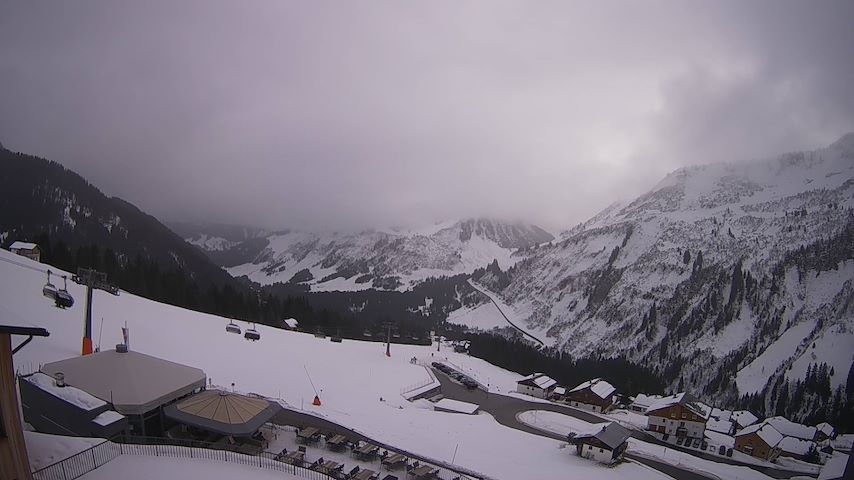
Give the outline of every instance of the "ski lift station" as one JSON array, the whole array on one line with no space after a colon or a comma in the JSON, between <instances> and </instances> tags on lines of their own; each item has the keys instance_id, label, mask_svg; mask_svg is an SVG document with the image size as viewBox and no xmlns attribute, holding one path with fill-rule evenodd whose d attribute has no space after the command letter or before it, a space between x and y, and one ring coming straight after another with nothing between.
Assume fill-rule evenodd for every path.
<instances>
[{"instance_id":1,"label":"ski lift station","mask_svg":"<svg viewBox=\"0 0 854 480\"><path fill-rule=\"evenodd\" d=\"M122 343L115 350L103 351L46 364L37 373L20 377L19 381L24 418L40 432L108 438L121 434L136 436L173 436L201 438L211 441L227 437L248 440L255 436L260 428L281 410L281 405L266 399L219 390L206 390L207 377L203 370L126 349Z\"/></svg>"},{"instance_id":2,"label":"ski lift station","mask_svg":"<svg viewBox=\"0 0 854 480\"><path fill-rule=\"evenodd\" d=\"M25 420L42 432L59 434L109 436L126 431L135 435L150 435L162 433L167 425L163 412L164 407L206 387L206 375L202 370L129 350L123 345L118 345L116 350L103 351L46 364L36 374L20 377L19 384Z\"/></svg>"}]
</instances>

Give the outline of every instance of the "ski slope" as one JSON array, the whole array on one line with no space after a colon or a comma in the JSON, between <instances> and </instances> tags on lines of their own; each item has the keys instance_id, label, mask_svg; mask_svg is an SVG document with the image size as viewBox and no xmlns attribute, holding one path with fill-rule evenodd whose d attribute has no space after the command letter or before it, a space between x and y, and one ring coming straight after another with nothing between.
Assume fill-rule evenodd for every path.
<instances>
[{"instance_id":1,"label":"ski slope","mask_svg":"<svg viewBox=\"0 0 854 480\"><path fill-rule=\"evenodd\" d=\"M301 333L258 326L263 338L254 344L224 331L227 319L162 304L123 292L118 298L96 290L93 307L95 344L107 350L121 341L121 326L130 327L130 349L204 369L213 384L230 386L233 382L237 390L280 398L296 409L303 409L359 431L380 441L439 460L449 461L496 479L540 478L633 479L664 479L663 475L631 462L611 469L580 458L563 448L564 443L502 427L488 414L470 415L436 412L422 402L411 403L401 398L401 389L430 379L425 367L409 363L413 356L428 362L436 356L477 368L482 376L500 379L502 388L509 388L513 374L463 355L444 351L436 353L432 347L393 345L391 358L384 356L384 344L346 340L340 344ZM13 357L15 369L23 374L36 371L41 364L80 354L85 289L69 282L69 290L77 302L71 309L59 310L40 294L46 276L36 270L47 267L0 250L0 311L4 323L45 327L51 336L36 339ZM315 394L312 381L322 400L320 408L309 405Z\"/></svg>"}]
</instances>

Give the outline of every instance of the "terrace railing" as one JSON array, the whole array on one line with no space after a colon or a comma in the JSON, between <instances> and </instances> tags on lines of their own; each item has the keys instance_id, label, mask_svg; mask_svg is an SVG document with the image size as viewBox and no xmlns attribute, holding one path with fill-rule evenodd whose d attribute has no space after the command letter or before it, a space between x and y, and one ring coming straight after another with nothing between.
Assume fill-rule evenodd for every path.
<instances>
[{"instance_id":1,"label":"terrace railing","mask_svg":"<svg viewBox=\"0 0 854 480\"><path fill-rule=\"evenodd\" d=\"M286 473L311 480L329 480L334 478L327 474L276 460L276 455L266 452L254 455L239 452L240 446L232 445L224 445L188 440L151 437L142 437L120 436L110 441L106 441L62 460L33 472L34 480L74 480L100 467L122 455L140 455L145 456L210 460L232 463Z\"/></svg>"}]
</instances>

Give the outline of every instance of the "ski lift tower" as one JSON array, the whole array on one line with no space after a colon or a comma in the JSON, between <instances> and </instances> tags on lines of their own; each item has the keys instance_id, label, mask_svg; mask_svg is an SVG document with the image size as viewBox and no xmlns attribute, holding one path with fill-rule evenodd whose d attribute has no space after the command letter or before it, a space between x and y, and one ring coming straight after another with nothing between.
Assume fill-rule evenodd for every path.
<instances>
[{"instance_id":1,"label":"ski lift tower","mask_svg":"<svg viewBox=\"0 0 854 480\"><path fill-rule=\"evenodd\" d=\"M78 268L77 274L72 277L73 282L87 286L86 297L86 304L84 312L84 331L82 343L82 351L81 355L89 355L93 352L92 347L92 323L91 318L92 310L93 290L96 289L105 291L113 295L119 296L119 289L108 282L106 273L100 272L93 269L83 268Z\"/></svg>"}]
</instances>

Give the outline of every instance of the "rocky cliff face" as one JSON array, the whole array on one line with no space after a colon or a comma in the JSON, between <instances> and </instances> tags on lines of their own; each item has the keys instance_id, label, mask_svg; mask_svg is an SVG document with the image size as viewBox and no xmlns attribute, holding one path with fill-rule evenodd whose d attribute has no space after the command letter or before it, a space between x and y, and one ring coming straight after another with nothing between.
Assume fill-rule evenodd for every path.
<instances>
[{"instance_id":1,"label":"rocky cliff face","mask_svg":"<svg viewBox=\"0 0 854 480\"><path fill-rule=\"evenodd\" d=\"M854 235L854 133L825 148L752 163L711 165L681 169L670 174L648 193L625 205L613 205L590 220L562 234L551 246L542 246L508 271L509 282L497 292L528 329L546 334L543 340L576 356L621 355L659 369L675 388L689 388L708 395L730 398L767 389L779 376L799 376L812 363L828 362L837 366L831 382L837 386L845 381L854 352ZM847 354L830 355L810 346L822 342L844 348Z\"/></svg>"}]
</instances>

